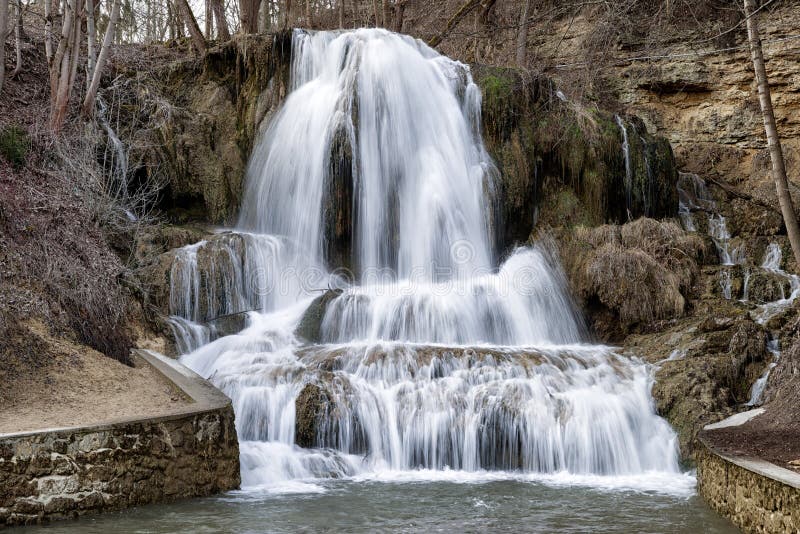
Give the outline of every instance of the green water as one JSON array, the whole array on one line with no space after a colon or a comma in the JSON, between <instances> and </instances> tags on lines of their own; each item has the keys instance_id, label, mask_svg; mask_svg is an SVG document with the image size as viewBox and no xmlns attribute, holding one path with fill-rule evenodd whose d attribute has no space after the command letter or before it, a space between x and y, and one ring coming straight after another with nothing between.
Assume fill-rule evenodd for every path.
<instances>
[{"instance_id":1,"label":"green water","mask_svg":"<svg viewBox=\"0 0 800 534\"><path fill-rule=\"evenodd\" d=\"M411 482L347 481L314 482L313 493L277 494L255 491L232 492L218 497L190 500L168 505L153 505L118 513L87 517L75 521L58 523L21 531L43 530L49 533L107 533L122 534L145 533L223 532L251 533L274 532L566 532L728 533L737 531L730 523L717 516L696 496L667 495L648 492L602 488L558 486L515 480L501 480L473 483L430 481Z\"/></svg>"}]
</instances>

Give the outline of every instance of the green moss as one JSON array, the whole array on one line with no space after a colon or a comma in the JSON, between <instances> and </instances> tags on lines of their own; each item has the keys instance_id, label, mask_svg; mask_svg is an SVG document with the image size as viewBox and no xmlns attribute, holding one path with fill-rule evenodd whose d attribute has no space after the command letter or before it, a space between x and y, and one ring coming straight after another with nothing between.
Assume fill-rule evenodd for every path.
<instances>
[{"instance_id":1,"label":"green moss","mask_svg":"<svg viewBox=\"0 0 800 534\"><path fill-rule=\"evenodd\" d=\"M512 79L502 75L496 74L492 74L485 77L482 81L482 88L485 102L490 105L499 103L511 96L514 84Z\"/></svg>"},{"instance_id":2,"label":"green moss","mask_svg":"<svg viewBox=\"0 0 800 534\"><path fill-rule=\"evenodd\" d=\"M30 146L30 140L26 131L20 127L15 125L0 128L0 155L15 168L20 168L24 165Z\"/></svg>"}]
</instances>

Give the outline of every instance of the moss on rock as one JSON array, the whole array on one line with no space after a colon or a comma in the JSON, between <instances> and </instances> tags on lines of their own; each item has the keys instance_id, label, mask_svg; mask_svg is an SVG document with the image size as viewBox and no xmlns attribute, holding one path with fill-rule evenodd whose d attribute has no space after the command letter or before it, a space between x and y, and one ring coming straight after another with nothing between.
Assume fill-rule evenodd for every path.
<instances>
[{"instance_id":1,"label":"moss on rock","mask_svg":"<svg viewBox=\"0 0 800 534\"><path fill-rule=\"evenodd\" d=\"M117 133L132 147L130 161L139 163L141 173L156 173L166 184L159 207L176 222L199 221L222 224L234 222L241 201L246 165L255 140L267 118L285 97L289 81L291 32L284 32L274 35L254 35L240 36L211 50L201 59L178 61L146 75L130 72L123 75L136 78L136 90L117 96L125 103L120 109L130 114L128 122L140 125L135 131ZM149 114L143 128L137 120L144 109Z\"/></svg>"},{"instance_id":2,"label":"moss on rock","mask_svg":"<svg viewBox=\"0 0 800 534\"><path fill-rule=\"evenodd\" d=\"M649 134L641 121L635 118L626 119L631 167L631 186L626 188L626 164L622 149L622 133L612 113L562 99L550 78L533 76L513 68L479 66L473 67L474 79L483 91L482 121L485 142L500 171L498 212L495 217L501 229L498 246L505 250L516 242L524 241L537 222L555 226L582 224L622 223L639 216L658 217L673 216L677 211L677 170L671 148L667 141ZM569 200L569 216L564 219L564 200ZM565 196L565 191L572 192L572 198Z\"/></svg>"}]
</instances>

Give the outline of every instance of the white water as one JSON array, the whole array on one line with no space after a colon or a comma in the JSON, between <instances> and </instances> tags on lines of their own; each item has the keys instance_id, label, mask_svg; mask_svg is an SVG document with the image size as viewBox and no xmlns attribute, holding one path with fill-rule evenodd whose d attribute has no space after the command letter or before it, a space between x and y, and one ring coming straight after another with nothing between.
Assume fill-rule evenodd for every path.
<instances>
[{"instance_id":1,"label":"white water","mask_svg":"<svg viewBox=\"0 0 800 534\"><path fill-rule=\"evenodd\" d=\"M741 247L735 247L731 250L731 235L727 227L726 218L718 214L709 214L709 233L717 249L720 259L721 265L735 265L744 263L746 259L744 251Z\"/></svg>"},{"instance_id":2,"label":"white water","mask_svg":"<svg viewBox=\"0 0 800 534\"><path fill-rule=\"evenodd\" d=\"M622 149L625 165L625 172L626 170L624 184L626 199L626 204L629 221L631 216L633 179L632 172L632 167L629 142L627 129L623 120L619 115L615 115L616 122L621 132L623 140Z\"/></svg>"},{"instance_id":3,"label":"white water","mask_svg":"<svg viewBox=\"0 0 800 534\"><path fill-rule=\"evenodd\" d=\"M729 301L732 297L732 282L731 278L730 271L726 269L724 269L719 272L719 283L723 297Z\"/></svg>"},{"instance_id":4,"label":"white water","mask_svg":"<svg viewBox=\"0 0 800 534\"><path fill-rule=\"evenodd\" d=\"M770 243L766 250L762 265L763 269L784 277L789 281L790 289L790 293L787 297L782 291L782 298L776 301L767 303L760 306L753 312L754 319L761 324L766 324L771 318L785 310L800 296L800 278L796 275L787 273L781 269L782 255L782 251L778 243Z\"/></svg>"},{"instance_id":5,"label":"white water","mask_svg":"<svg viewBox=\"0 0 800 534\"><path fill-rule=\"evenodd\" d=\"M767 349L773 357L773 361L769 363L765 371L754 383L751 388L750 397L746 405L749 406L757 406L761 404L764 392L766 388L768 379L771 372L777 365L780 356L779 341L777 339L768 341Z\"/></svg>"},{"instance_id":6,"label":"white water","mask_svg":"<svg viewBox=\"0 0 800 534\"><path fill-rule=\"evenodd\" d=\"M170 301L173 315L198 324L225 313L255 310L245 331L211 341L181 359L232 397L241 445L243 486L277 492L320 491L319 478L389 479L487 476L536 476L614 487L633 487L664 491L666 479L683 488L689 478L679 471L675 433L656 413L650 395L650 368L642 362L616 355L609 347L589 345L581 317L575 312L559 265L543 245L519 249L500 266L494 260L488 221L494 169L479 135L480 95L466 66L441 56L417 40L380 30L359 30L342 33L294 33L291 93L253 150L239 232L222 234L177 252ZM332 147L345 143L352 158L350 193L353 276L331 275L330 236L325 217L342 206L334 186L342 171L330 163ZM329 304L320 328L324 345L302 345L293 332L318 290L344 284L344 291ZM308 383L318 385L326 398L318 404L313 450L295 446L296 400Z\"/></svg>"},{"instance_id":7,"label":"white water","mask_svg":"<svg viewBox=\"0 0 800 534\"><path fill-rule=\"evenodd\" d=\"M764 258L761 266L763 269L775 272L781 272L782 250L777 243L770 243L766 249Z\"/></svg>"}]
</instances>

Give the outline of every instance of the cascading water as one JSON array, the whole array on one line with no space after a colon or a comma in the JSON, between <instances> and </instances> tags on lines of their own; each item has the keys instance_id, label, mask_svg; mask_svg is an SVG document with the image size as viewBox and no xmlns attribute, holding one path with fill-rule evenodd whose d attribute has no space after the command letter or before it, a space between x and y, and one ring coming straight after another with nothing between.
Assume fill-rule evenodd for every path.
<instances>
[{"instance_id":1,"label":"cascading water","mask_svg":"<svg viewBox=\"0 0 800 534\"><path fill-rule=\"evenodd\" d=\"M575 312L560 267L543 244L516 250L501 266L495 263L489 217L495 169L480 136L480 94L466 66L442 56L419 41L382 30L338 32L294 32L291 92L256 146L250 162L239 230L181 250L173 278L172 313L198 323L221 313L255 310L245 331L210 342L182 357L185 363L210 379L233 399L241 445L243 485L306 491L314 478L444 470L644 476L649 472L680 478L675 433L655 413L650 395L651 377L646 364L614 354L608 347L589 345L581 317ZM294 333L314 307L311 300L329 287L340 288L317 313L320 344L305 343Z\"/></svg>"},{"instance_id":2,"label":"cascading water","mask_svg":"<svg viewBox=\"0 0 800 534\"><path fill-rule=\"evenodd\" d=\"M628 133L626 126L623 120L619 115L615 115L615 119L622 135L622 149L625 166L625 174L624 185L626 200L626 205L629 221L631 218L632 197L633 179L633 174Z\"/></svg>"}]
</instances>

